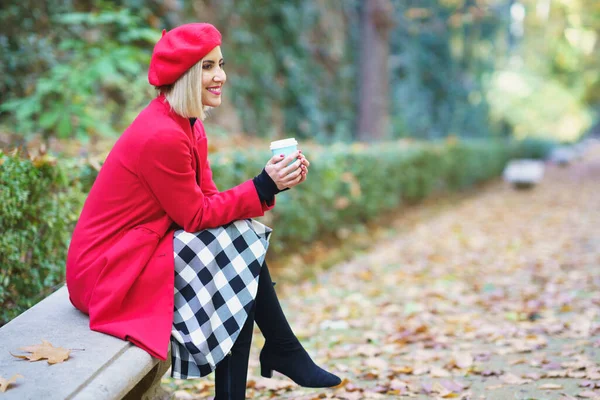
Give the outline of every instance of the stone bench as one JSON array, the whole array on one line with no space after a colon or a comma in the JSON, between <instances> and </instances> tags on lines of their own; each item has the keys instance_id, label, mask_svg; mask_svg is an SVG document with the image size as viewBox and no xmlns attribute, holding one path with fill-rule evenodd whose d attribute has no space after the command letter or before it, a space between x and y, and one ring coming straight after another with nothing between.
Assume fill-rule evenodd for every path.
<instances>
[{"instance_id":1,"label":"stone bench","mask_svg":"<svg viewBox=\"0 0 600 400\"><path fill-rule=\"evenodd\" d=\"M170 361L164 362L152 357L143 350L117 338L90 330L88 317L74 308L69 301L66 287L63 287L30 309L0 328L0 375L7 380L15 374L23 375L4 393L0 393L1 400L52 400L56 399L91 400L126 399L161 400L171 398L168 394L160 388L160 380L170 366ZM52 345L69 349L85 349L71 351L70 358L62 363L50 365L44 360L33 362L18 359L9 354L28 354L18 348L42 343L42 339L49 341Z\"/></svg>"},{"instance_id":2,"label":"stone bench","mask_svg":"<svg viewBox=\"0 0 600 400\"><path fill-rule=\"evenodd\" d=\"M549 160L554 163L560 166L566 166L570 164L578 158L578 153L573 146L559 146L552 150L549 156Z\"/></svg>"},{"instance_id":3,"label":"stone bench","mask_svg":"<svg viewBox=\"0 0 600 400\"><path fill-rule=\"evenodd\" d=\"M503 177L505 181L511 184L516 188L521 189L526 188L530 188L537 184L542 180L544 172L544 163L538 160L524 159L518 159L516 160L511 160L506 166L503 172Z\"/></svg>"}]
</instances>

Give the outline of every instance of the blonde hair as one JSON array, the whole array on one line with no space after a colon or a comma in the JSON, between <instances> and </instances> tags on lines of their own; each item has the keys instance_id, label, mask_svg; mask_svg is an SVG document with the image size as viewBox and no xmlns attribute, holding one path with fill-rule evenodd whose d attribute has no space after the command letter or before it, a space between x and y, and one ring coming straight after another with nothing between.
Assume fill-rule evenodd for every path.
<instances>
[{"instance_id":1,"label":"blonde hair","mask_svg":"<svg viewBox=\"0 0 600 400\"><path fill-rule=\"evenodd\" d=\"M158 88L159 92L164 94L173 111L179 115L186 118L198 118L203 121L206 116L206 108L202 103L202 76L203 70L202 66L203 60L201 60L188 70L172 85L164 86Z\"/></svg>"}]
</instances>

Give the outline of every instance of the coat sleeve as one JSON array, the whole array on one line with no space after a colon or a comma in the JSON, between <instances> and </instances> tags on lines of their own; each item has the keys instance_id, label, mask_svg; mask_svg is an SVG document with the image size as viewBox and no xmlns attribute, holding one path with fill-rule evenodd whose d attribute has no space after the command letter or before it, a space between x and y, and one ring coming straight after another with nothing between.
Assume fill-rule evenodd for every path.
<instances>
[{"instance_id":1,"label":"coat sleeve","mask_svg":"<svg viewBox=\"0 0 600 400\"><path fill-rule=\"evenodd\" d=\"M145 143L140 154L140 161L138 165L138 172L141 179L170 218L178 225L188 232L192 232L223 225L236 220L262 216L269 207L260 201L252 180L247 181L231 189L206 196L196 181L196 173L192 166L192 153L191 144L186 136L177 132L170 131L157 133Z\"/></svg>"}]
</instances>

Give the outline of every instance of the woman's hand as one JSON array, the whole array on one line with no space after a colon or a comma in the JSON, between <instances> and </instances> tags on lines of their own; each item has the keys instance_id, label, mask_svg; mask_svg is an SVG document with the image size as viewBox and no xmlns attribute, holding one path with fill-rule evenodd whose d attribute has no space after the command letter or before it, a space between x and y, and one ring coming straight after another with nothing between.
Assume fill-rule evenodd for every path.
<instances>
[{"instance_id":1,"label":"woman's hand","mask_svg":"<svg viewBox=\"0 0 600 400\"><path fill-rule=\"evenodd\" d=\"M300 151L296 151L285 157L278 155L274 156L266 163L265 170L274 182L279 190L293 187L306 180L308 169L310 162L302 155Z\"/></svg>"},{"instance_id":2,"label":"woman's hand","mask_svg":"<svg viewBox=\"0 0 600 400\"><path fill-rule=\"evenodd\" d=\"M302 169L302 177L299 183L301 183L305 181L307 177L308 172L308 168L310 165L310 163L306 158L300 151L299 157L300 155L301 164L300 168Z\"/></svg>"}]
</instances>

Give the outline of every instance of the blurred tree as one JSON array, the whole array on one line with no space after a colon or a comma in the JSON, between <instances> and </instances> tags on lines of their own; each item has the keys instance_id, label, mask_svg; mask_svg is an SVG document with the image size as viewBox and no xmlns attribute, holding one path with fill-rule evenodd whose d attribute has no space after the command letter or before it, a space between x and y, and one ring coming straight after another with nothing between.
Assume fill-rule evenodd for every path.
<instances>
[{"instance_id":1,"label":"blurred tree","mask_svg":"<svg viewBox=\"0 0 600 400\"><path fill-rule=\"evenodd\" d=\"M359 83L359 101L357 139L369 142L383 139L387 136L389 129L389 86L390 82L389 71L389 35L395 24L393 6L389 0L367 0L362 4L361 24Z\"/></svg>"},{"instance_id":2,"label":"blurred tree","mask_svg":"<svg viewBox=\"0 0 600 400\"><path fill-rule=\"evenodd\" d=\"M54 26L52 20L56 15L71 10L73 6L70 1L60 0L50 0L43 2L32 0L23 0L18 2L14 1L0 6L0 104L6 101L8 94L19 97L25 96L32 91L35 84L35 78L49 68L57 59L56 45L64 31L60 26Z\"/></svg>"},{"instance_id":3,"label":"blurred tree","mask_svg":"<svg viewBox=\"0 0 600 400\"><path fill-rule=\"evenodd\" d=\"M10 97L2 102L0 110L20 137L29 138L40 133L46 139L52 136L86 139L105 134L113 134L124 128L131 120L130 113L146 101L151 88L145 83L145 72L152 45L159 36L158 30L147 29L148 24L159 20L148 7L154 5L160 13L169 11L154 1L125 0L112 2L96 1L56 1L56 7L37 7L20 2L0 12L0 20L5 18L7 28L0 36L8 45L3 55L8 60L4 67L10 70L4 77L3 85L8 86ZM32 24L14 24L20 17ZM36 24L33 17L42 19L45 23ZM126 107L128 103L136 106ZM41 51L34 51L39 46Z\"/></svg>"},{"instance_id":4,"label":"blurred tree","mask_svg":"<svg viewBox=\"0 0 600 400\"><path fill-rule=\"evenodd\" d=\"M591 126L593 119L599 116L600 94L600 59L597 55L600 48L600 3L581 0L512 0L510 15L512 26L520 21L522 28L521 36L506 61L500 64L492 76L487 92L489 100L493 105L493 119L507 121L516 136L549 136L562 141L575 141Z\"/></svg>"},{"instance_id":5,"label":"blurred tree","mask_svg":"<svg viewBox=\"0 0 600 400\"><path fill-rule=\"evenodd\" d=\"M90 0L7 0L0 10L0 123L4 129L25 137L36 135L85 138L118 133L153 94L145 78L149 55L161 29L199 20L215 23L223 33L230 88L227 92L230 113L215 119L236 121L227 127L265 137L295 136L326 142L351 139L372 140L390 137L440 138L450 134L483 137L494 135L498 126L521 134L567 126L569 131L581 131L590 122L590 110L600 104L600 3L581 0L374 0L288 0L282 3L265 0L118 0L112 1ZM557 122L540 111L553 109L553 119L561 116L559 104L569 104L568 118ZM534 101L523 101L514 93L547 93ZM506 77L517 72L517 87L506 86Z\"/></svg>"},{"instance_id":6,"label":"blurred tree","mask_svg":"<svg viewBox=\"0 0 600 400\"><path fill-rule=\"evenodd\" d=\"M353 135L356 79L354 75L355 59L353 30L359 25L356 16L356 0L348 0L343 2L290 0L285 2L275 2L267 0L207 0L187 3L186 14L195 14L197 19L214 23L223 32L223 49L230 78L228 84L231 88L227 93L236 109L244 132L265 137L294 136L322 141L335 139L350 140ZM217 109L214 114L228 113L225 109Z\"/></svg>"},{"instance_id":7,"label":"blurred tree","mask_svg":"<svg viewBox=\"0 0 600 400\"><path fill-rule=\"evenodd\" d=\"M496 49L498 33L503 29L504 23L491 6L468 0L449 0L441 2L437 0L395 0L396 18L399 22L391 37L392 55L391 61L392 81L392 109L391 114L394 136L410 136L425 139L434 139L450 135L485 137L493 134L488 118L489 105L484 95L484 79L495 67L497 59Z\"/></svg>"}]
</instances>

